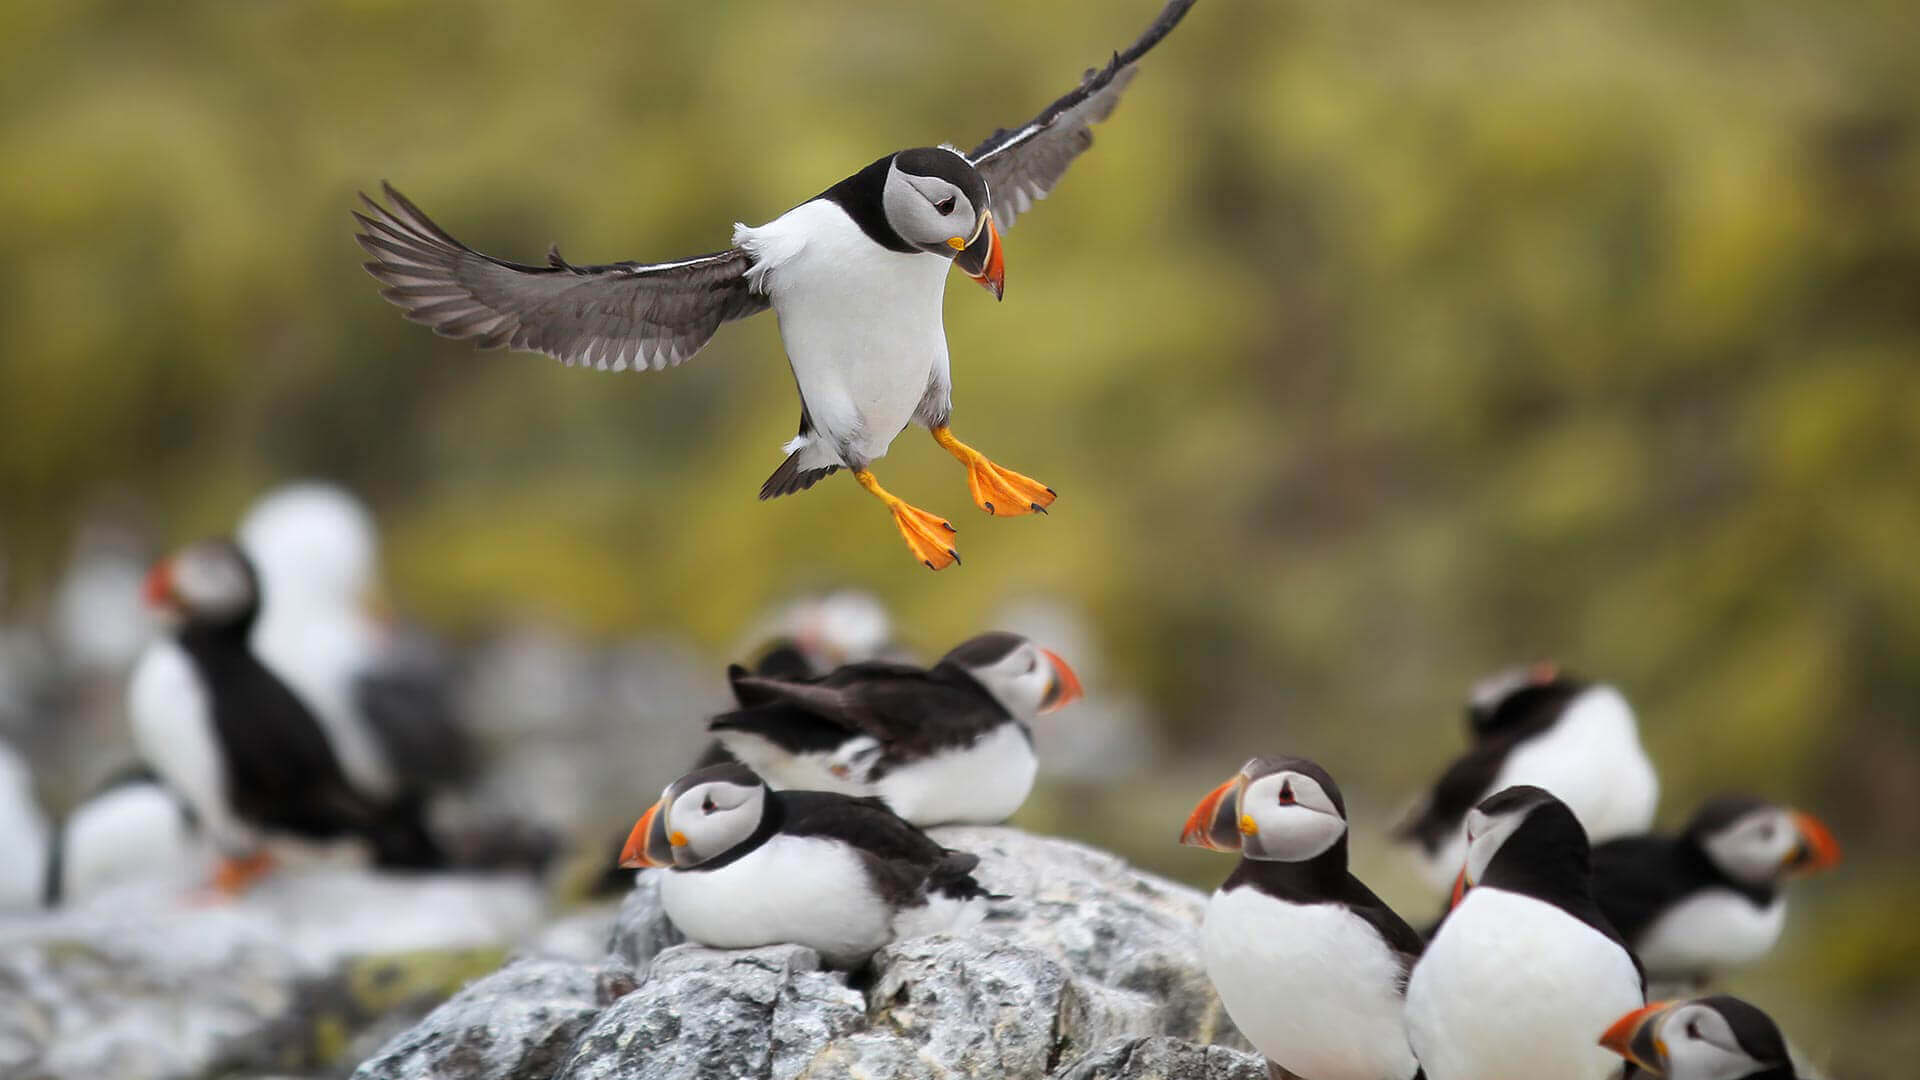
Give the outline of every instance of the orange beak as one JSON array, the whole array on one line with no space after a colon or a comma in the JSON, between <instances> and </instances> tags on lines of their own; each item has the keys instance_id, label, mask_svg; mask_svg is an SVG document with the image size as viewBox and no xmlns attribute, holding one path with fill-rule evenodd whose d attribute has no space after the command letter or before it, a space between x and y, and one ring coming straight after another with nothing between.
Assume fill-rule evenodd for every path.
<instances>
[{"instance_id":1,"label":"orange beak","mask_svg":"<svg viewBox=\"0 0 1920 1080\"><path fill-rule=\"evenodd\" d=\"M1658 1059L1664 1056L1664 1046L1647 1030L1654 1019L1674 1006L1675 1002L1664 1001L1649 1004L1622 1017L1610 1026L1599 1040L1599 1045L1619 1055L1655 1076L1664 1076L1664 1067Z\"/></svg>"},{"instance_id":2,"label":"orange beak","mask_svg":"<svg viewBox=\"0 0 1920 1080\"><path fill-rule=\"evenodd\" d=\"M955 257L954 262L966 273L995 295L996 299L1002 299L1004 291L1004 262L1001 242L991 212L987 211L983 227L973 241Z\"/></svg>"},{"instance_id":3,"label":"orange beak","mask_svg":"<svg viewBox=\"0 0 1920 1080\"><path fill-rule=\"evenodd\" d=\"M1207 794L1196 806L1185 823L1180 839L1181 844L1215 851L1232 852L1241 850L1242 838L1237 819L1237 792L1244 778L1237 774Z\"/></svg>"},{"instance_id":4,"label":"orange beak","mask_svg":"<svg viewBox=\"0 0 1920 1080\"><path fill-rule=\"evenodd\" d=\"M1804 812L1795 812L1793 817L1801 838L1801 844L1790 858L1788 870L1795 875L1807 875L1824 871L1838 865L1842 857L1840 847L1831 832L1823 822Z\"/></svg>"},{"instance_id":5,"label":"orange beak","mask_svg":"<svg viewBox=\"0 0 1920 1080\"><path fill-rule=\"evenodd\" d=\"M177 599L174 590L171 559L163 559L153 565L144 581L142 593L144 603L150 608L170 610L177 606Z\"/></svg>"},{"instance_id":6,"label":"orange beak","mask_svg":"<svg viewBox=\"0 0 1920 1080\"><path fill-rule=\"evenodd\" d=\"M1452 889L1449 905L1449 911L1459 905L1469 887L1466 878L1466 870L1464 866L1457 876Z\"/></svg>"},{"instance_id":7,"label":"orange beak","mask_svg":"<svg viewBox=\"0 0 1920 1080\"><path fill-rule=\"evenodd\" d=\"M659 820L660 803L656 803L645 812L631 832L621 853L620 867L632 869L668 866L672 865L671 846L665 833L664 823Z\"/></svg>"},{"instance_id":8,"label":"orange beak","mask_svg":"<svg viewBox=\"0 0 1920 1080\"><path fill-rule=\"evenodd\" d=\"M1082 698L1084 694L1082 686L1076 674L1063 658L1050 650L1040 649L1053 669L1054 678L1039 710L1043 714L1054 712Z\"/></svg>"}]
</instances>

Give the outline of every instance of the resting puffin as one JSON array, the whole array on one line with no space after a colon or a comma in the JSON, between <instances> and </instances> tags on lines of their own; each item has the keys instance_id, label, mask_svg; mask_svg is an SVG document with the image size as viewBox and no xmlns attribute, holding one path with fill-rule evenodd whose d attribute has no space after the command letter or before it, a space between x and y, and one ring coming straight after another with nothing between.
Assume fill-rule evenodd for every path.
<instances>
[{"instance_id":1,"label":"resting puffin","mask_svg":"<svg viewBox=\"0 0 1920 1080\"><path fill-rule=\"evenodd\" d=\"M1705 984L1711 977L1755 961L1773 947L1784 926L1787 905L1781 887L1790 879L1830 869L1840 861L1840 848L1825 825L1811 815L1749 796L1725 795L1707 800L1678 835L1652 834L1622 838L1594 847L1594 894L1605 914L1639 956L1653 982Z\"/></svg>"},{"instance_id":2,"label":"resting puffin","mask_svg":"<svg viewBox=\"0 0 1920 1080\"><path fill-rule=\"evenodd\" d=\"M962 642L930 669L880 660L846 665L820 679L786 679L752 675L736 665L728 672L740 708L715 718L709 725L726 751L781 789L814 789L877 797L913 824L999 823L1016 811L1030 792L1037 769L1030 726L1035 716L1061 708L1082 696L1081 684L1065 660L1019 635L993 631Z\"/></svg>"},{"instance_id":3,"label":"resting puffin","mask_svg":"<svg viewBox=\"0 0 1920 1080\"><path fill-rule=\"evenodd\" d=\"M1620 1064L1593 1041L1619 1016L1644 1004L1644 979L1638 963L1592 898L1588 839L1569 807L1541 788L1518 785L1486 798L1468 816L1469 844L1457 894L1465 890L1413 968L1406 990L1407 1037L1430 1080L1607 1080Z\"/></svg>"},{"instance_id":4,"label":"resting puffin","mask_svg":"<svg viewBox=\"0 0 1920 1080\"><path fill-rule=\"evenodd\" d=\"M253 652L248 639L260 609L259 585L253 567L237 545L224 539L197 543L153 567L145 585L148 602L175 617L174 632L150 645L136 666L129 685L128 707L135 740L146 763L185 800L226 858L215 875L215 886L228 893L238 892L272 864L262 842L277 834L318 841L353 835L370 842L378 865L420 869L441 864L444 858L412 807L383 807L353 788L314 713Z\"/></svg>"},{"instance_id":5,"label":"resting puffin","mask_svg":"<svg viewBox=\"0 0 1920 1080\"><path fill-rule=\"evenodd\" d=\"M1770 1017L1747 1001L1727 995L1716 995L1688 1000L1655 1003L1623 1016L1603 1033L1600 1044L1637 1066L1641 1073L1662 1080L1797 1080L1798 1075L1784 1037Z\"/></svg>"},{"instance_id":6,"label":"resting puffin","mask_svg":"<svg viewBox=\"0 0 1920 1080\"><path fill-rule=\"evenodd\" d=\"M699 350L724 322L775 309L801 399L800 433L783 447L788 456L760 489L762 500L803 490L842 467L886 506L916 559L935 571L958 561L951 523L884 490L869 467L910 422L925 425L939 445L967 466L973 500L990 515L1041 513L1056 497L1046 484L995 464L950 430L951 384L941 307L950 262L1000 297L1005 283L999 231L1053 189L1074 159L1092 144L1090 126L1111 115L1140 58L1175 27L1194 0L1173 0L1138 41L1018 129L997 131L969 152L945 145L889 153L763 226L737 225L729 250L670 262L574 266L552 250L545 266L524 266L484 256L454 239L390 186L383 186L390 208L366 197L358 241L373 258L365 267L386 286L382 295L442 335L549 354L565 362L618 371L659 369L681 363Z\"/></svg>"},{"instance_id":7,"label":"resting puffin","mask_svg":"<svg viewBox=\"0 0 1920 1080\"><path fill-rule=\"evenodd\" d=\"M48 907L82 902L115 888L141 882L158 882L190 887L204 874L208 860L204 836L190 807L147 766L133 766L110 778L66 814L54 833L47 863L44 898Z\"/></svg>"},{"instance_id":8,"label":"resting puffin","mask_svg":"<svg viewBox=\"0 0 1920 1080\"><path fill-rule=\"evenodd\" d=\"M1548 789L1574 812L1594 843L1650 829L1658 799L1658 778L1640 742L1633 709L1614 687L1579 680L1547 662L1496 673L1476 686L1466 710L1472 746L1445 770L1428 795L1395 827L1395 837L1413 848L1423 875L1437 893L1451 886L1465 852L1464 820L1471 807L1490 794L1512 785L1532 785Z\"/></svg>"},{"instance_id":9,"label":"resting puffin","mask_svg":"<svg viewBox=\"0 0 1920 1080\"><path fill-rule=\"evenodd\" d=\"M819 791L775 792L744 765L724 764L695 771L674 782L636 824L621 855L622 867L666 867L659 894L670 920L692 940L719 948L743 948L787 942L812 947L831 967L854 968L893 940L968 928L984 918L988 894L971 875L979 857L946 849L875 800Z\"/></svg>"},{"instance_id":10,"label":"resting puffin","mask_svg":"<svg viewBox=\"0 0 1920 1080\"><path fill-rule=\"evenodd\" d=\"M1235 1024L1267 1059L1274 1076L1315 1080L1407 1080L1420 1070L1405 1036L1404 993L1408 973L1423 947L1418 934L1348 870L1348 827L1342 795L1330 774L1306 758L1255 758L1198 804L1185 825L1182 844L1242 854L1241 862L1209 901L1203 933L1206 969Z\"/></svg>"}]
</instances>

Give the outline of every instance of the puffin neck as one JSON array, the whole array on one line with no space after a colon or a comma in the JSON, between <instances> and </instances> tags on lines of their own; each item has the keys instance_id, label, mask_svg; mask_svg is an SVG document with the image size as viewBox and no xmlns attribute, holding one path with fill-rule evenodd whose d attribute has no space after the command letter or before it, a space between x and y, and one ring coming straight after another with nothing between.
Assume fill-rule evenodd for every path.
<instances>
[{"instance_id":1,"label":"puffin neck","mask_svg":"<svg viewBox=\"0 0 1920 1080\"><path fill-rule=\"evenodd\" d=\"M901 253L919 253L919 249L905 240L889 222L885 210L885 186L895 155L888 154L827 189L815 198L833 202L841 208L871 240L889 250Z\"/></svg>"},{"instance_id":2,"label":"puffin neck","mask_svg":"<svg viewBox=\"0 0 1920 1080\"><path fill-rule=\"evenodd\" d=\"M677 872L696 873L722 869L755 850L780 831L786 817L785 807L778 792L768 789L763 798L761 820L749 836L720 854L691 867L674 867Z\"/></svg>"},{"instance_id":3,"label":"puffin neck","mask_svg":"<svg viewBox=\"0 0 1920 1080\"><path fill-rule=\"evenodd\" d=\"M1243 855L1235 870L1220 887L1221 892L1242 886L1249 886L1278 899L1304 902L1325 901L1337 896L1348 875L1348 837L1344 832L1331 847L1314 858L1296 862L1256 859Z\"/></svg>"},{"instance_id":4,"label":"puffin neck","mask_svg":"<svg viewBox=\"0 0 1920 1080\"><path fill-rule=\"evenodd\" d=\"M927 676L930 681L965 691L979 697L996 713L1011 717L1012 715L984 685L963 667L950 661L943 660L927 670Z\"/></svg>"},{"instance_id":5,"label":"puffin neck","mask_svg":"<svg viewBox=\"0 0 1920 1080\"><path fill-rule=\"evenodd\" d=\"M1733 891L1758 907L1769 907L1778 897L1779 887L1777 880L1758 884L1745 881L1727 872L1709 856L1701 842L1701 838L1691 830L1680 837L1679 847L1681 856L1700 880L1711 882Z\"/></svg>"}]
</instances>

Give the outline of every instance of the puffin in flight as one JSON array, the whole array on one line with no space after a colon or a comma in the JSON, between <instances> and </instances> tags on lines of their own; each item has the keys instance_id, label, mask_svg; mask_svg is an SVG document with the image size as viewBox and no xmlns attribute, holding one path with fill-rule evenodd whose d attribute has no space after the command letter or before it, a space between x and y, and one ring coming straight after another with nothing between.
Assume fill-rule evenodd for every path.
<instances>
[{"instance_id":1,"label":"puffin in flight","mask_svg":"<svg viewBox=\"0 0 1920 1080\"><path fill-rule=\"evenodd\" d=\"M661 904L676 927L693 941L718 948L747 948L788 942L814 948L828 965L852 970L893 940L967 929L984 919L990 894L971 876L979 857L943 847L877 800L819 791L774 791L742 764L722 764L694 771L671 784L634 826L619 862L624 868L667 868L660 887Z\"/></svg>"},{"instance_id":2,"label":"puffin in flight","mask_svg":"<svg viewBox=\"0 0 1920 1080\"><path fill-rule=\"evenodd\" d=\"M1644 1075L1660 1080L1796 1080L1799 1075L1784 1037L1773 1020L1759 1008L1731 995L1715 995L1696 999L1653 1003L1622 1017L1602 1034L1600 1044L1637 1066L1638 1073L1628 1069L1629 1076Z\"/></svg>"},{"instance_id":3,"label":"puffin in flight","mask_svg":"<svg viewBox=\"0 0 1920 1080\"><path fill-rule=\"evenodd\" d=\"M666 369L695 355L722 323L774 309L802 402L798 435L784 446L787 457L760 489L762 500L801 491L843 467L887 508L916 560L936 571L958 561L951 523L886 491L870 469L910 422L928 427L937 443L967 467L972 498L989 515L1043 513L1056 493L1043 483L994 463L951 431L951 378L941 310L948 265L955 264L999 298L1005 285L1000 232L1054 188L1074 159L1092 144L1091 125L1108 118L1137 70L1137 62L1181 20L1195 0L1172 0L1139 40L1016 130L1001 129L968 152L946 145L891 152L764 225L735 225L732 248L664 263L569 264L553 249L545 266L520 265L483 255L455 239L388 184L386 206L364 195L358 242L373 258L364 267L385 286L380 294L441 335L547 354L566 362L614 371Z\"/></svg>"},{"instance_id":4,"label":"puffin in flight","mask_svg":"<svg viewBox=\"0 0 1920 1080\"><path fill-rule=\"evenodd\" d=\"M1038 768L1030 728L1035 717L1069 705L1083 694L1077 676L1060 656L1015 633L989 632L962 642L931 668L885 661L847 664L821 679L789 679L750 674L736 665L728 673L740 708L714 718L709 726L725 750L779 788L825 790L879 798L908 821L921 826L955 823L998 824L1017 810L1029 794Z\"/></svg>"},{"instance_id":5,"label":"puffin in flight","mask_svg":"<svg viewBox=\"0 0 1920 1080\"><path fill-rule=\"evenodd\" d=\"M1340 790L1324 768L1304 758L1255 758L1199 802L1186 824L1181 843L1241 855L1239 865L1212 896L1205 915L1203 946L1206 969L1235 1025L1267 1059L1274 1080L1408 1080L1420 1071L1405 1034L1404 990L1409 973L1424 944L1418 934L1348 869L1349 827Z\"/></svg>"}]
</instances>

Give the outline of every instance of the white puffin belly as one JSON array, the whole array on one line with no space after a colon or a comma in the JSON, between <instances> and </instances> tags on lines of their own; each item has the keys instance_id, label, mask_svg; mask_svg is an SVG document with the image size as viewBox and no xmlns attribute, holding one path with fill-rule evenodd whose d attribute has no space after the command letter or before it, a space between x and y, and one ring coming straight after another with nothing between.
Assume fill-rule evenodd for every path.
<instances>
[{"instance_id":1,"label":"white puffin belly","mask_svg":"<svg viewBox=\"0 0 1920 1080\"><path fill-rule=\"evenodd\" d=\"M1638 974L1624 947L1550 903L1484 885L1472 890L1449 916L1414 969L1406 991L1407 1034L1429 1080L1608 1080L1621 1066L1620 1058L1597 1045L1599 1037L1616 1019L1645 1003Z\"/></svg>"},{"instance_id":2,"label":"white puffin belly","mask_svg":"<svg viewBox=\"0 0 1920 1080\"><path fill-rule=\"evenodd\" d=\"M61 864L63 902L78 903L110 889L137 881L158 881L179 889L201 880L207 871L204 848L174 796L157 783L135 783L108 789L77 807L65 823L61 838L63 846Z\"/></svg>"},{"instance_id":3,"label":"white puffin belly","mask_svg":"<svg viewBox=\"0 0 1920 1080\"><path fill-rule=\"evenodd\" d=\"M1203 949L1207 971L1235 1025L1262 1054L1297 1075L1315 1080L1407 1080L1418 1067L1405 1035L1400 960L1372 926L1342 905L1285 903L1248 886L1213 893L1203 927Z\"/></svg>"},{"instance_id":4,"label":"white puffin belly","mask_svg":"<svg viewBox=\"0 0 1920 1080\"><path fill-rule=\"evenodd\" d=\"M872 790L901 816L917 825L958 824L999 824L1017 810L1031 792L1038 762L1028 737L1012 722L990 730L968 746L946 750L922 760L895 768L876 781Z\"/></svg>"},{"instance_id":5,"label":"white puffin belly","mask_svg":"<svg viewBox=\"0 0 1920 1080\"><path fill-rule=\"evenodd\" d=\"M129 682L128 706L135 743L144 761L191 807L209 834L222 849L236 853L253 849L259 841L252 827L235 816L228 798L225 761L205 684L187 653L173 640L159 640L150 645L137 664Z\"/></svg>"},{"instance_id":6,"label":"white puffin belly","mask_svg":"<svg viewBox=\"0 0 1920 1080\"><path fill-rule=\"evenodd\" d=\"M1677 979L1744 966L1760 958L1776 944L1784 925L1786 910L1784 896L1763 907L1727 888L1709 888L1686 898L1656 919L1635 944L1650 979Z\"/></svg>"},{"instance_id":7,"label":"white puffin belly","mask_svg":"<svg viewBox=\"0 0 1920 1080\"><path fill-rule=\"evenodd\" d=\"M893 938L894 910L873 892L860 858L845 844L820 838L777 835L735 861L715 870L662 870L661 899L669 918L691 940L719 948L744 948L788 942L812 947L833 966L853 965Z\"/></svg>"},{"instance_id":8,"label":"white puffin belly","mask_svg":"<svg viewBox=\"0 0 1920 1080\"><path fill-rule=\"evenodd\" d=\"M857 455L869 460L883 456L895 436L910 422L937 368L944 372L948 357L941 310L950 260L933 254L891 252L871 240L836 203L815 199L762 226L736 229L735 241L756 257L755 279L762 281L775 312L800 393L817 433L829 446L845 441Z\"/></svg>"}]
</instances>

